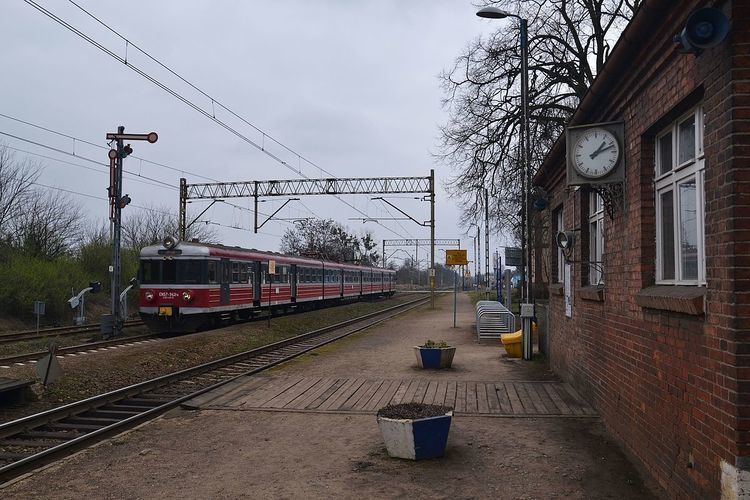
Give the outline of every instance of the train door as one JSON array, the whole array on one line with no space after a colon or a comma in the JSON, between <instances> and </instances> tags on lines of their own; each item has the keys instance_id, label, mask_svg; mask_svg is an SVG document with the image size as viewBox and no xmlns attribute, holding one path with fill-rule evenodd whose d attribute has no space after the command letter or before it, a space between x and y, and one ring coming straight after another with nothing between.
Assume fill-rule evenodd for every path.
<instances>
[{"instance_id":1,"label":"train door","mask_svg":"<svg viewBox=\"0 0 750 500\"><path fill-rule=\"evenodd\" d=\"M359 282L359 287L358 285L359 290L359 294L361 295L363 291L363 271L361 270L360 269L357 273L358 278Z\"/></svg>"},{"instance_id":2,"label":"train door","mask_svg":"<svg viewBox=\"0 0 750 500\"><path fill-rule=\"evenodd\" d=\"M340 270L338 274L339 279L340 283L340 296L342 297L344 296L345 284L345 280L346 274L349 272L342 270Z\"/></svg>"},{"instance_id":3,"label":"train door","mask_svg":"<svg viewBox=\"0 0 750 500\"><path fill-rule=\"evenodd\" d=\"M229 259L223 258L221 260L221 278L220 305L229 305L230 301L230 293L231 271L231 264Z\"/></svg>"},{"instance_id":4,"label":"train door","mask_svg":"<svg viewBox=\"0 0 750 500\"><path fill-rule=\"evenodd\" d=\"M296 302L297 291L298 275L298 270L296 264L292 264L290 273L291 299L292 302Z\"/></svg>"},{"instance_id":5,"label":"train door","mask_svg":"<svg viewBox=\"0 0 750 500\"><path fill-rule=\"evenodd\" d=\"M253 262L252 265L254 271L253 276L253 300L256 306L260 305L262 288L261 285L262 275L260 262Z\"/></svg>"}]
</instances>

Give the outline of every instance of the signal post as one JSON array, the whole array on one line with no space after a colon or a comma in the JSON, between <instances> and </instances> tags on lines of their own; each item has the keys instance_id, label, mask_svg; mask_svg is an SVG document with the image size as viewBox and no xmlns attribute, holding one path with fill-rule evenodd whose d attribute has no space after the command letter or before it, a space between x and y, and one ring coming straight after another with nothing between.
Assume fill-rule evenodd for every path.
<instances>
[{"instance_id":1,"label":"signal post","mask_svg":"<svg viewBox=\"0 0 750 500\"><path fill-rule=\"evenodd\" d=\"M130 203L131 199L128 194L122 195L123 160L133 152L130 144L125 144L125 141L146 141L153 144L159 139L156 132L145 134L124 134L124 126L119 126L116 133L107 133L105 139L116 142L116 147L108 152L110 167L110 184L108 188L108 195L110 203L109 219L111 224L112 246L112 262L109 269L111 278L111 314L102 316L101 325L101 334L105 338L121 335L123 321L120 303L121 267L121 217L122 209Z\"/></svg>"}]
</instances>

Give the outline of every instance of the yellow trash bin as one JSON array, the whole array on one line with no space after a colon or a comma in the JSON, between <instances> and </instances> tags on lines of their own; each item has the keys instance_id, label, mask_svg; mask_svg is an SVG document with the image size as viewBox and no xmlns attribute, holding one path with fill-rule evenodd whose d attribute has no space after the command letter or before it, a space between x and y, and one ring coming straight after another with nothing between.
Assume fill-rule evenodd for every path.
<instances>
[{"instance_id":1,"label":"yellow trash bin","mask_svg":"<svg viewBox=\"0 0 750 500\"><path fill-rule=\"evenodd\" d=\"M522 332L523 331L519 330L515 332L508 334L501 334L501 340L503 345L507 353L508 357L515 358L522 358Z\"/></svg>"}]
</instances>

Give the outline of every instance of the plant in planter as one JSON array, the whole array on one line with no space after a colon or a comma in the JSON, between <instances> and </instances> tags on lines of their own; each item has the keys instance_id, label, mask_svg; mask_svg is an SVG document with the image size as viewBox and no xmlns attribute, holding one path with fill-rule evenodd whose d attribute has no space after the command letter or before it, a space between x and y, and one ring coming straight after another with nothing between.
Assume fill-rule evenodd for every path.
<instances>
[{"instance_id":1,"label":"plant in planter","mask_svg":"<svg viewBox=\"0 0 750 500\"><path fill-rule=\"evenodd\" d=\"M433 369L446 368L450 368L452 363L456 348L448 345L445 341L435 342L431 340L427 340L424 345L414 347L415 352L418 364L421 368L429 368Z\"/></svg>"},{"instance_id":2,"label":"plant in planter","mask_svg":"<svg viewBox=\"0 0 750 500\"><path fill-rule=\"evenodd\" d=\"M394 457L415 460L440 457L444 454L453 413L452 407L419 403L405 403L396 405L390 405L380 409L377 414L377 419L381 434L384 440L389 456Z\"/></svg>"}]
</instances>

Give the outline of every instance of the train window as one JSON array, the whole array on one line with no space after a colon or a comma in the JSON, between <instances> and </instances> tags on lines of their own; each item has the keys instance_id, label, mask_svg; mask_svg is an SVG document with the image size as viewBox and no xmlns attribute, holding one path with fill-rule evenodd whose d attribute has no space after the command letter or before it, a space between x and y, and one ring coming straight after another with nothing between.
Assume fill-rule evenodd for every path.
<instances>
[{"instance_id":1,"label":"train window","mask_svg":"<svg viewBox=\"0 0 750 500\"><path fill-rule=\"evenodd\" d=\"M261 284L267 284L267 276L268 267L267 263L261 263Z\"/></svg>"},{"instance_id":2,"label":"train window","mask_svg":"<svg viewBox=\"0 0 750 500\"><path fill-rule=\"evenodd\" d=\"M158 283L159 279L159 261L151 260L141 260L141 283L145 284Z\"/></svg>"},{"instance_id":3,"label":"train window","mask_svg":"<svg viewBox=\"0 0 750 500\"><path fill-rule=\"evenodd\" d=\"M240 281L240 266L238 262L233 262L231 263L232 269L232 283L239 283Z\"/></svg>"},{"instance_id":4,"label":"train window","mask_svg":"<svg viewBox=\"0 0 750 500\"><path fill-rule=\"evenodd\" d=\"M239 279L240 283L248 283L248 268L247 264L241 262L240 267L240 274Z\"/></svg>"},{"instance_id":5,"label":"train window","mask_svg":"<svg viewBox=\"0 0 750 500\"><path fill-rule=\"evenodd\" d=\"M208 267L207 265L208 270L207 275L208 273L208 283L217 283L218 281L217 270L217 262L215 261L208 261Z\"/></svg>"},{"instance_id":6,"label":"train window","mask_svg":"<svg viewBox=\"0 0 750 500\"><path fill-rule=\"evenodd\" d=\"M178 260L179 281L180 283L191 284L198 284L203 282L202 275L202 260Z\"/></svg>"},{"instance_id":7,"label":"train window","mask_svg":"<svg viewBox=\"0 0 750 500\"><path fill-rule=\"evenodd\" d=\"M177 280L177 268L175 260L166 260L162 262L162 276L161 283L175 283Z\"/></svg>"}]
</instances>

